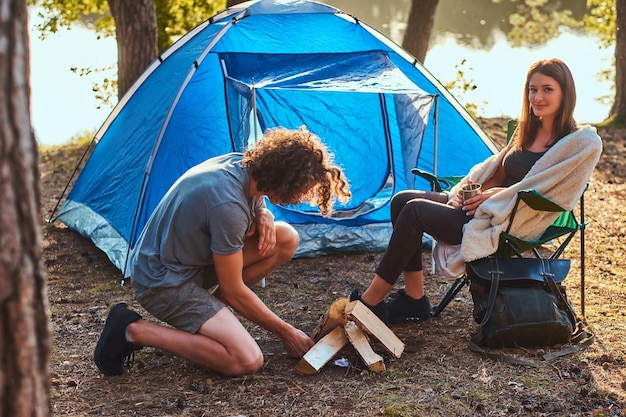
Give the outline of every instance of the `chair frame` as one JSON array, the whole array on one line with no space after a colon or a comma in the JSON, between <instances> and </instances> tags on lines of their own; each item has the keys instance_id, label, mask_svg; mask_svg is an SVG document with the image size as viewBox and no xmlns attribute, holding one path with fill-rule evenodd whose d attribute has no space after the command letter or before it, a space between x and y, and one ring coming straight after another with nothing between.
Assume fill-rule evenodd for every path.
<instances>
[{"instance_id":1,"label":"chair frame","mask_svg":"<svg viewBox=\"0 0 626 417\"><path fill-rule=\"evenodd\" d=\"M581 301L581 314L584 318L585 292L585 229L587 225L584 215L584 191L579 200L580 219L577 219L573 211L567 211L539 194L532 190L523 190L518 193L518 197L512 213L507 231L502 233L499 248L495 255L510 257L524 257L523 254L531 250L536 258L543 258L538 249L542 245L553 239L565 236L565 238L557 248L547 259L556 259L560 257L576 233L580 231L580 279ZM527 205L536 210L561 212L561 216L550 226L537 242L527 242L516 238L509 233L512 224L520 201L524 201ZM469 285L469 277L465 274L455 280L441 300L432 311L433 316L437 317L456 296L464 286ZM568 217L569 227L561 228L561 232L556 232L562 217Z\"/></svg>"}]
</instances>

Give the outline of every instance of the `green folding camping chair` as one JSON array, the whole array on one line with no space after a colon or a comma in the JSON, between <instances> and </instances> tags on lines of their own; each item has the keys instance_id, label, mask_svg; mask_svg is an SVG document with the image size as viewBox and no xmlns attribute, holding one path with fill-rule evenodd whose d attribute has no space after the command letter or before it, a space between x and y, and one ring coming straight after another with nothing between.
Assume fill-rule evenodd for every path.
<instances>
[{"instance_id":1,"label":"green folding camping chair","mask_svg":"<svg viewBox=\"0 0 626 417\"><path fill-rule=\"evenodd\" d=\"M576 233L580 231L580 277L581 299L581 315L584 316L585 262L585 249L584 232L587 224L584 220L584 193L579 200L579 219L573 211L567 211L558 205L539 194L534 190L523 190L518 193L518 197L512 213L508 229L500 235L500 243L495 256L502 257L523 257L531 252L535 257L545 259L555 259L560 257ZM530 241L521 239L511 234L509 230L520 201L524 201L532 209L541 211L562 212L559 216L544 232L538 239ZM433 310L433 316L438 316L465 285L469 285L469 277L465 274L454 281L442 299ZM557 241L559 239L563 239L554 250L548 250L546 244ZM546 250L544 254L538 249L542 247Z\"/></svg>"},{"instance_id":2,"label":"green folding camping chair","mask_svg":"<svg viewBox=\"0 0 626 417\"><path fill-rule=\"evenodd\" d=\"M529 255L544 259L555 259L560 257L577 232L580 232L580 277L581 299L581 314L584 318L585 262L585 247L584 232L587 224L584 217L584 191L579 200L579 213L577 217L574 211L568 211L551 201L534 190L521 190L518 194L517 200L511 215L508 229L501 234L499 247L495 255L499 257L523 257ZM509 232L519 205L521 200L534 210L556 212L561 212L559 216L544 232L538 239L532 241L520 239ZM431 185L431 190L440 192L449 189L461 180L463 176L445 177L438 177L418 169L413 169L412 172L426 180ZM433 316L438 316L463 287L469 284L469 277L465 274L455 280L441 300L433 310ZM507 142L511 137L516 125L515 121L511 120L508 125ZM559 241L552 250L548 249L547 244Z\"/></svg>"}]
</instances>

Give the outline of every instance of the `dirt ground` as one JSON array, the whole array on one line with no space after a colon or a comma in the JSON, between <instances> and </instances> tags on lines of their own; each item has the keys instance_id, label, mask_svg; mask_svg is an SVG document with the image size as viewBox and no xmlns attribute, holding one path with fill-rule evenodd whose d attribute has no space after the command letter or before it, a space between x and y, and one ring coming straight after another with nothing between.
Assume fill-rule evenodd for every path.
<instances>
[{"instance_id":1,"label":"dirt ground","mask_svg":"<svg viewBox=\"0 0 626 417\"><path fill-rule=\"evenodd\" d=\"M41 188L44 241L43 263L48 279L53 350L51 361L52 407L54 416L281 416L626 416L625 321L626 295L624 291L626 168L624 161L626 131L599 131L604 141L604 152L587 192L585 209L587 218L585 308L587 327L596 334L596 342L584 351L546 362L539 359L545 349L512 349L505 352L538 363L536 368L514 366L491 360L471 352L466 344L476 327L471 315L472 303L468 290L463 290L441 315L423 324L398 324L391 328L407 346L400 359L387 356L373 343L374 349L385 357L386 372L378 373L360 369L354 348L346 347L335 357L349 360L348 367L331 362L311 377L294 372L298 361L287 356L276 337L248 321L242 320L265 353L265 365L257 375L230 379L202 369L162 351L147 347L137 353L132 370L119 377L103 377L93 363L93 350L102 329L109 304L124 301L150 320L155 320L134 301L129 287L120 286L120 273L91 241L64 227L60 222L45 223L85 147L69 145L41 150ZM331 303L356 288L365 288L382 253L354 253L291 261L269 276L265 287L254 288L263 301L280 316L310 334ZM568 297L580 313L579 240L572 241L564 257L572 259L572 270L566 282ZM444 277L428 275L426 284L428 296L436 303L450 283ZM506 126L502 119L481 120L485 130L501 142Z\"/></svg>"}]
</instances>

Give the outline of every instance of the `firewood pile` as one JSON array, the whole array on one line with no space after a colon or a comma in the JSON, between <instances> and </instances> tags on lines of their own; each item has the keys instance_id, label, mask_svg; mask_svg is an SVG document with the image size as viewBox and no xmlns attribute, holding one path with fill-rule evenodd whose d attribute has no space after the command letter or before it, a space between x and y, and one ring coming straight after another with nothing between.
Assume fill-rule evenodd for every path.
<instances>
[{"instance_id":1,"label":"firewood pile","mask_svg":"<svg viewBox=\"0 0 626 417\"><path fill-rule=\"evenodd\" d=\"M399 358L404 350L405 345L368 307L358 300L350 302L346 297L337 300L330 306L327 312L320 320L314 331L312 338L318 342L303 356L296 367L296 371L305 375L315 374L338 353L349 344L355 349L359 356L372 372L382 372L386 369L383 356L375 352L370 343L372 339L390 355Z\"/></svg>"}]
</instances>

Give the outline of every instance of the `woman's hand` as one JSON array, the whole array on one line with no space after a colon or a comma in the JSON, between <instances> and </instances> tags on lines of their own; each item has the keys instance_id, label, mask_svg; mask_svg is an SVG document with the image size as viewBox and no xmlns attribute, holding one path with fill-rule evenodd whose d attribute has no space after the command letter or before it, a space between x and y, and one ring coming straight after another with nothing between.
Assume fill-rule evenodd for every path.
<instances>
[{"instance_id":1,"label":"woman's hand","mask_svg":"<svg viewBox=\"0 0 626 417\"><path fill-rule=\"evenodd\" d=\"M462 202L462 210L465 211L467 216L473 216L476 210L483 202L491 197L496 194L505 189L505 187L494 187L484 191L480 194L479 194ZM456 195L457 198L463 198Z\"/></svg>"},{"instance_id":2,"label":"woman's hand","mask_svg":"<svg viewBox=\"0 0 626 417\"><path fill-rule=\"evenodd\" d=\"M459 208L463 206L462 193L462 192L459 188L459 191L454 195L450 198L447 204L452 206L456 208Z\"/></svg>"},{"instance_id":3,"label":"woman's hand","mask_svg":"<svg viewBox=\"0 0 626 417\"><path fill-rule=\"evenodd\" d=\"M258 248L260 256L267 256L274 248L276 244L276 233L273 214L268 208L262 208L256 211L255 219L250 230L247 235L248 237L258 232Z\"/></svg>"}]
</instances>

